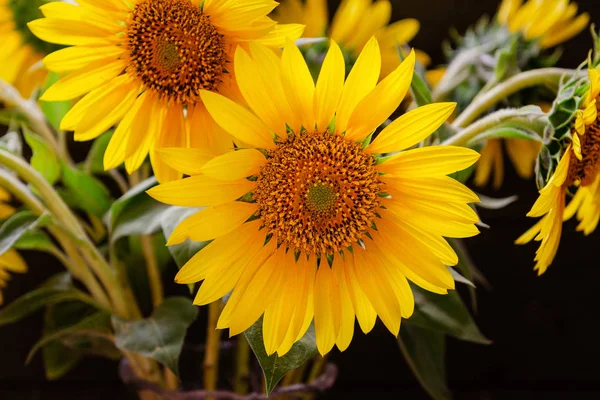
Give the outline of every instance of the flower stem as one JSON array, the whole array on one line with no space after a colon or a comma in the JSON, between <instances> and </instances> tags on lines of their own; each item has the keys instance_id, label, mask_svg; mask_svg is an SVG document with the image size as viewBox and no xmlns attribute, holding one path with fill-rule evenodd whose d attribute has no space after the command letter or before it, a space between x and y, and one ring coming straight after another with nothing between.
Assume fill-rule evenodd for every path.
<instances>
[{"instance_id":1,"label":"flower stem","mask_svg":"<svg viewBox=\"0 0 600 400\"><path fill-rule=\"evenodd\" d=\"M250 347L245 335L239 335L237 339L237 343L235 363L235 374L234 389L237 394L244 394L248 393L249 387L250 371L249 373L250 355Z\"/></svg>"},{"instance_id":2,"label":"flower stem","mask_svg":"<svg viewBox=\"0 0 600 400\"><path fill-rule=\"evenodd\" d=\"M146 266L152 298L153 305L155 308L163 302L164 296L162 282L158 263L152 244L152 236L148 235L141 235L140 239L143 253L146 261Z\"/></svg>"},{"instance_id":3,"label":"flower stem","mask_svg":"<svg viewBox=\"0 0 600 400\"><path fill-rule=\"evenodd\" d=\"M27 100L22 97L17 89L0 78L0 100L8 104L13 105L22 113L24 114L29 121L33 130L42 136L46 140L53 151L63 159L67 160L67 157L63 150L57 141L54 133L47 123L42 111L36 102L32 100Z\"/></svg>"},{"instance_id":4,"label":"flower stem","mask_svg":"<svg viewBox=\"0 0 600 400\"><path fill-rule=\"evenodd\" d=\"M461 79L456 78L465 73L465 68L471 64L475 63L478 58L491 51L498 46L498 41L493 41L473 48L469 50L462 52L450 62L443 76L434 89L432 96L434 102L440 101L446 98L460 83Z\"/></svg>"},{"instance_id":5,"label":"flower stem","mask_svg":"<svg viewBox=\"0 0 600 400\"><path fill-rule=\"evenodd\" d=\"M209 311L207 329L206 349L203 366L204 376L204 391L212 391L216 390L217 385L220 344L220 331L216 329L221 310L221 304L218 300L209 305ZM213 398L207 398L210 400Z\"/></svg>"},{"instance_id":6,"label":"flower stem","mask_svg":"<svg viewBox=\"0 0 600 400\"><path fill-rule=\"evenodd\" d=\"M469 146L473 138L489 129L509 120L515 119L520 117L524 117L522 112L517 109L504 109L495 112L479 120L458 132L457 134L449 138L442 143L442 145L461 146Z\"/></svg>"},{"instance_id":7,"label":"flower stem","mask_svg":"<svg viewBox=\"0 0 600 400\"><path fill-rule=\"evenodd\" d=\"M113 309L118 315L126 317L133 317L135 304L129 304L125 299L113 271L95 246L89 239L73 213L54 189L42 176L23 160L5 150L0 149L0 164L14 171L24 180L37 189L51 214L77 239L77 244L83 257L98 277L108 292L113 304Z\"/></svg>"},{"instance_id":8,"label":"flower stem","mask_svg":"<svg viewBox=\"0 0 600 400\"><path fill-rule=\"evenodd\" d=\"M98 282L96 278L86 266L77 251L76 247L63 232L51 226L48 229L67 254L68 258L58 249L53 248L52 252L71 273L76 278L82 281L97 302L103 307L109 309L110 307L110 302L103 289ZM41 215L47 212L46 208L30 191L26 186L8 172L0 170L0 185L8 190L35 214Z\"/></svg>"},{"instance_id":9,"label":"flower stem","mask_svg":"<svg viewBox=\"0 0 600 400\"><path fill-rule=\"evenodd\" d=\"M557 84L564 75L578 75L579 71L570 69L550 68L543 68L520 73L499 84L474 100L456 119L451 126L458 129L466 127L481 115L489 110L499 102L516 93L523 89L543 84Z\"/></svg>"}]
</instances>

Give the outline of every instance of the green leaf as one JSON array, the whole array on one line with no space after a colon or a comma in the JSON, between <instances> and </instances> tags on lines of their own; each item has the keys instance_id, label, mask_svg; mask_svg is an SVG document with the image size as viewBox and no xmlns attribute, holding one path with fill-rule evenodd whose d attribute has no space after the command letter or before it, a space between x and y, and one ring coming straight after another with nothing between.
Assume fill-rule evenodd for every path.
<instances>
[{"instance_id":1,"label":"green leaf","mask_svg":"<svg viewBox=\"0 0 600 400\"><path fill-rule=\"evenodd\" d=\"M128 203L122 211L112 227L111 240L112 244L122 237L145 234L143 235L153 234L161 230L161 217L170 206L158 202L149 196L144 192L142 192Z\"/></svg>"},{"instance_id":2,"label":"green leaf","mask_svg":"<svg viewBox=\"0 0 600 400\"><path fill-rule=\"evenodd\" d=\"M413 373L423 388L434 400L448 400L452 398L446 382L445 359L445 336L441 333L413 326L408 326L404 325L401 329L398 341L403 354L407 362Z\"/></svg>"},{"instance_id":3,"label":"green leaf","mask_svg":"<svg viewBox=\"0 0 600 400\"><path fill-rule=\"evenodd\" d=\"M297 342L292 347L282 358L275 353L269 357L265 351L262 329L262 317L244 333L263 371L266 382L266 392L268 396L271 393L278 383L286 373L299 367L312 358L318 353L315 337L314 327L311 325L306 334Z\"/></svg>"},{"instance_id":4,"label":"green leaf","mask_svg":"<svg viewBox=\"0 0 600 400\"><path fill-rule=\"evenodd\" d=\"M149 318L135 321L126 321L116 316L112 318L116 339L116 345L120 350L137 353L162 363L177 375L179 358L188 326L196 319L198 309L192 303L190 299L182 297L173 297L165 300L161 305L157 307Z\"/></svg>"},{"instance_id":5,"label":"green leaf","mask_svg":"<svg viewBox=\"0 0 600 400\"><path fill-rule=\"evenodd\" d=\"M30 161L31 166L37 171L52 185L56 183L60 177L61 169L59 161L57 157L47 144L44 139L37 135L33 134L30 130L23 126L23 131L26 143L28 144L31 149L33 154Z\"/></svg>"},{"instance_id":6,"label":"green leaf","mask_svg":"<svg viewBox=\"0 0 600 400\"><path fill-rule=\"evenodd\" d=\"M78 169L63 164L63 182L67 190L63 193L67 198L67 202L77 208L94 215L101 217L111 206L111 199L108 189L99 181L95 178L86 174Z\"/></svg>"},{"instance_id":7,"label":"green leaf","mask_svg":"<svg viewBox=\"0 0 600 400\"><path fill-rule=\"evenodd\" d=\"M459 339L476 343L485 344L491 343L487 338L482 335L463 302L457 292L453 290L449 291L447 295L441 295L429 292L413 285L413 290L415 301L415 310L412 316L406 321L405 325L414 325L437 332L449 335Z\"/></svg>"},{"instance_id":8,"label":"green leaf","mask_svg":"<svg viewBox=\"0 0 600 400\"><path fill-rule=\"evenodd\" d=\"M40 106L46 118L50 123L55 130L60 131L60 123L65 115L69 110L71 106L71 101L51 101L53 102L40 101ZM44 91L52 85L59 79L58 73L50 72L44 86Z\"/></svg>"},{"instance_id":9,"label":"green leaf","mask_svg":"<svg viewBox=\"0 0 600 400\"><path fill-rule=\"evenodd\" d=\"M94 306L97 304L89 296L69 285L69 287L61 287L57 285L46 285L29 292L17 299L7 306L0 309L0 327L17 321L35 312L44 307L59 303L77 301L86 303Z\"/></svg>"},{"instance_id":10,"label":"green leaf","mask_svg":"<svg viewBox=\"0 0 600 400\"><path fill-rule=\"evenodd\" d=\"M102 135L95 139L85 161L85 171L90 174L105 174L104 164L103 162L104 158L104 154L112 137L113 131L114 130L110 130Z\"/></svg>"},{"instance_id":11,"label":"green leaf","mask_svg":"<svg viewBox=\"0 0 600 400\"><path fill-rule=\"evenodd\" d=\"M45 335L33 346L28 355L26 363L29 363L38 350L55 341L65 339L69 337L78 336L97 338L107 338L111 334L110 325L110 313L103 311L99 311L82 319L75 324Z\"/></svg>"},{"instance_id":12,"label":"green leaf","mask_svg":"<svg viewBox=\"0 0 600 400\"><path fill-rule=\"evenodd\" d=\"M152 177L141 182L126 193L114 202L107 213L104 218L110 232L114 230L121 213L133 202L135 208L135 203L140 198L147 197L146 191L157 184L156 178Z\"/></svg>"},{"instance_id":13,"label":"green leaf","mask_svg":"<svg viewBox=\"0 0 600 400\"><path fill-rule=\"evenodd\" d=\"M55 249L55 246L51 239L43 232L39 231L27 231L14 243L13 248L20 250L28 250L41 251L51 253L53 253Z\"/></svg>"},{"instance_id":14,"label":"green leaf","mask_svg":"<svg viewBox=\"0 0 600 400\"><path fill-rule=\"evenodd\" d=\"M411 93L415 102L418 106L422 106L427 105L432 103L432 96L431 91L428 86L424 79L423 80L417 72L413 72L413 77L410 88L411 89Z\"/></svg>"},{"instance_id":15,"label":"green leaf","mask_svg":"<svg viewBox=\"0 0 600 400\"><path fill-rule=\"evenodd\" d=\"M169 238L176 226L186 218L199 211L201 209L195 208L175 207L171 207L163 213L161 220L161 225L165 238ZM172 256L179 268L180 268L192 257L203 248L211 242L195 242L187 239L184 243L171 246L167 246Z\"/></svg>"},{"instance_id":16,"label":"green leaf","mask_svg":"<svg viewBox=\"0 0 600 400\"><path fill-rule=\"evenodd\" d=\"M41 217L36 215L29 211L22 211L13 215L1 225L0 230L0 255L3 254L12 248L22 236L35 230L40 224L42 222L46 220L46 215Z\"/></svg>"},{"instance_id":17,"label":"green leaf","mask_svg":"<svg viewBox=\"0 0 600 400\"><path fill-rule=\"evenodd\" d=\"M56 340L49 343L42 348L43 362L47 380L54 380L59 379L79 364L83 357L82 355L62 344L60 340ZM90 315L89 310L77 303L68 303L47 306L44 316L44 322L43 335L49 335L71 325L75 324L80 319Z\"/></svg>"}]
</instances>

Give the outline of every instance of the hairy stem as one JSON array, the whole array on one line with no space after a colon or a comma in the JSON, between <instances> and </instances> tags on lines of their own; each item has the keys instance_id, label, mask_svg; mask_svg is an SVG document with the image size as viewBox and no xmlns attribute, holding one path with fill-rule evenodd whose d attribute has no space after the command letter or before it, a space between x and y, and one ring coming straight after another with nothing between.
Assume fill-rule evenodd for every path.
<instances>
[{"instance_id":1,"label":"hairy stem","mask_svg":"<svg viewBox=\"0 0 600 400\"><path fill-rule=\"evenodd\" d=\"M489 129L490 129L502 123L516 118L523 117L523 114L517 109L505 109L494 112L463 129L453 136L444 141L441 145L464 146L469 146L473 138Z\"/></svg>"},{"instance_id":2,"label":"hairy stem","mask_svg":"<svg viewBox=\"0 0 600 400\"><path fill-rule=\"evenodd\" d=\"M459 115L451 126L458 129L466 127L480 116L489 110L495 105L504 99L526 88L544 84L557 84L564 75L578 75L580 72L576 70L556 68L544 68L520 73L499 84L476 99Z\"/></svg>"}]
</instances>

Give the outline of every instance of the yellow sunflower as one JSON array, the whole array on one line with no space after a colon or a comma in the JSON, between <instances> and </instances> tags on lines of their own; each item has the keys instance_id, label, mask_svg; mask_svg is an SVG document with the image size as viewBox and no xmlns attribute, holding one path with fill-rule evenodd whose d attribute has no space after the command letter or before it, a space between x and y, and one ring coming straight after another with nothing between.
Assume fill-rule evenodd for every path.
<instances>
[{"instance_id":1,"label":"yellow sunflower","mask_svg":"<svg viewBox=\"0 0 600 400\"><path fill-rule=\"evenodd\" d=\"M542 217L540 221L531 228L516 241L517 244L525 244L532 240L541 241L535 260L537 262L535 268L540 275L544 273L555 257L559 245L563 221L570 219L575 215L579 222L577 229L587 235L593 232L597 227L600 217L600 147L600 122L598 118L598 106L600 91L600 75L597 69L589 69L590 87L580 109L577 113L576 121L571 131L571 142L566 149L552 177L544 188L540 190L540 196L527 215L531 217ZM565 197L570 187L574 187L576 192L569 204L565 209Z\"/></svg>"},{"instance_id":2,"label":"yellow sunflower","mask_svg":"<svg viewBox=\"0 0 600 400\"><path fill-rule=\"evenodd\" d=\"M338 45L332 40L315 86L307 65L296 45L288 39L280 59L261 44L250 43L250 52L240 47L236 52L235 76L250 111L221 95L208 91L201 92L203 102L219 126L247 146L201 164L194 148L163 150L164 159L191 177L159 185L148 192L161 202L182 206L207 206L178 225L169 240L169 245L189 240L213 241L190 260L175 278L180 283L203 281L194 303L203 306L233 291L218 322L218 328L229 328L230 336L244 332L263 314L263 333L267 352L282 355L303 335L314 317L317 346L322 355L330 351L334 345L344 351L352 340L355 316L364 332L371 331L377 315L394 335L398 334L401 320L413 313L414 299L408 280L428 290L444 294L455 285L447 266L457 264L457 256L443 237L469 237L477 234L477 216L467 203L479 201L475 194L447 174L472 166L479 156L471 149L451 147L432 147L407 150L434 132L454 110L455 103L430 104L402 115L370 140L371 134L396 110L408 90L413 74L415 57L412 51L404 62L378 84L381 67L381 51L374 37L365 45L346 81L344 57Z\"/></svg>"},{"instance_id":3,"label":"yellow sunflower","mask_svg":"<svg viewBox=\"0 0 600 400\"><path fill-rule=\"evenodd\" d=\"M42 85L47 75L46 71L41 62L44 55L54 50L56 47L43 42L34 36L27 27L27 23L42 16L38 9L46 1L36 0L0 0L0 58L0 79L1 79L17 88L23 97L28 98L32 95L34 89Z\"/></svg>"},{"instance_id":4,"label":"yellow sunflower","mask_svg":"<svg viewBox=\"0 0 600 400\"><path fill-rule=\"evenodd\" d=\"M61 129L75 131L75 140L92 140L120 121L105 154L104 163L106 169L114 168L124 161L128 172L135 171L149 154L158 181L177 179L180 175L161 161L156 150L165 147L202 147L208 155L221 154L233 147L230 137L222 132L209 116L198 94L202 90L216 91L234 99L241 99L234 77L233 53L238 45L247 46L248 40L256 40L270 47L282 46L286 37L297 39L303 31L302 25L278 25L267 16L278 4L271 0L106 0L102 1L78 0L79 6L58 2L47 4L40 8L46 17L29 23L30 31L48 42L72 46L51 54L43 62L50 70L68 74L47 90L41 99L49 101L73 99L85 95L62 120Z\"/></svg>"},{"instance_id":5,"label":"yellow sunflower","mask_svg":"<svg viewBox=\"0 0 600 400\"><path fill-rule=\"evenodd\" d=\"M553 47L574 37L588 26L590 17L586 12L577 16L578 7L576 3L572 3L568 0L527 0L523 5L523 0L503 0L499 9L497 16L498 21L507 27L510 32L520 32L528 40L539 40L539 44L543 48Z\"/></svg>"},{"instance_id":6,"label":"yellow sunflower","mask_svg":"<svg viewBox=\"0 0 600 400\"><path fill-rule=\"evenodd\" d=\"M18 273L23 273L27 272L27 266L25 262L15 250L12 249L0 255L0 307L3 303L2 289L6 286L10 276L9 272ZM8 218L16 211L13 207L5 203L10 200L10 194L0 187L0 220Z\"/></svg>"},{"instance_id":7,"label":"yellow sunflower","mask_svg":"<svg viewBox=\"0 0 600 400\"><path fill-rule=\"evenodd\" d=\"M589 24L589 15L584 13L577 16L578 7L575 3L571 3L567 0L527 0L524 5L522 0L503 0L497 14L497 21L512 33L520 32L526 40L538 41L541 48L547 48L555 46L570 39L580 33ZM491 179L493 188L499 188L503 182L504 172L502 142L506 143L506 151L518 175L526 180L532 177L537 156L541 145L539 142L519 139L487 140L481 153L481 159L477 166L474 183L479 186L486 186Z\"/></svg>"},{"instance_id":8,"label":"yellow sunflower","mask_svg":"<svg viewBox=\"0 0 600 400\"><path fill-rule=\"evenodd\" d=\"M328 30L327 0L284 0L274 13L274 18L282 23L301 23L307 25L303 37L317 37L326 36L337 42L342 49L356 58L369 39L374 35L378 40L381 48L382 66L382 77L386 76L400 64L397 46L407 44L418 32L420 25L416 19L405 19L389 24L392 10L391 3L387 0L342 0L334 16L331 26ZM425 65L430 64L430 58L423 52L415 51L419 61Z\"/></svg>"}]
</instances>

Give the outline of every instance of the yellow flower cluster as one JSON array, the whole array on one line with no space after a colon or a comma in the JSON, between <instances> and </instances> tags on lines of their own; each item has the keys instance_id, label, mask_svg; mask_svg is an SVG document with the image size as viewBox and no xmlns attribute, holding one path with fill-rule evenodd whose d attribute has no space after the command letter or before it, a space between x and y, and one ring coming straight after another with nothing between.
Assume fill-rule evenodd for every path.
<instances>
[{"instance_id":1,"label":"yellow flower cluster","mask_svg":"<svg viewBox=\"0 0 600 400\"><path fill-rule=\"evenodd\" d=\"M428 56L407 46L419 30L419 21L408 18L391 24L391 3L387 0L343 0L330 25L325 0L285 0L280 7L274 0L81 0L43 2L40 17L26 22L35 37L62 47L43 55L43 66L61 76L40 98L41 102L73 100L74 105L61 120L60 129L74 132L75 141L90 141L115 127L103 159L106 171L123 165L130 175L148 160L159 183L147 194L168 205L202 208L175 227L167 245L177 245L187 240L209 242L177 273L176 282L186 284L201 282L194 304L211 304L230 294L216 326L234 335L244 332L262 317L266 354L285 355L314 323L318 351L324 355L336 347L344 351L352 340L356 320L366 334L379 318L392 334L398 335L402 319L410 318L416 305L411 284L441 295L456 288L452 268L459 260L448 239L476 236L479 218L472 205L480 197L451 175L469 169L480 157L472 148L429 144L442 142L445 124L457 108L454 102L434 102L418 107L416 103L395 117L413 82L416 63L429 64ZM595 229L600 217L600 127L597 120L600 74L593 68L589 70L590 89L577 114L565 153L529 215L543 219L517 241L541 240L536 269L542 274L557 253L562 221L576 215L585 234ZM590 22L587 14L577 15L577 5L565 0L503 0L495 22L509 35L534 43L540 49L554 46L578 34ZM20 88L26 97L45 75L33 66L42 58L41 51L25 40L22 21L14 12L25 4L15 0L0 0L0 53L17 61L0 64L0 78ZM494 186L499 187L503 178L502 138L491 137L483 145L474 183L484 186L495 172ZM542 142L511 138L506 143L509 155L520 176L531 179ZM318 73L309 66L297 39L325 36ZM8 272L26 272L24 261L12 250L0 257L0 287L5 284ZM567 188L578 187L575 197L565 206ZM14 211L0 202L0 218Z\"/></svg>"}]
</instances>

